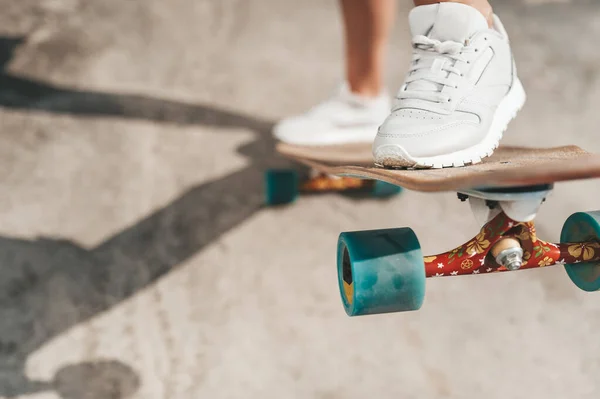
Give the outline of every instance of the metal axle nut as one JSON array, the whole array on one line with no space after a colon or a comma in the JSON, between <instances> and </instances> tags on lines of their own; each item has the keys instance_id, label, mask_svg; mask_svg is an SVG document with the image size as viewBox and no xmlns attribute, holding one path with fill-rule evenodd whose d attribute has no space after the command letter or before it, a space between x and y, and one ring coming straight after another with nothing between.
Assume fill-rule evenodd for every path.
<instances>
[{"instance_id":1,"label":"metal axle nut","mask_svg":"<svg viewBox=\"0 0 600 399\"><path fill-rule=\"evenodd\" d=\"M511 271L518 270L522 266L523 262L523 249L520 247L512 247L503 250L497 255L495 259L498 264L502 265Z\"/></svg>"}]
</instances>

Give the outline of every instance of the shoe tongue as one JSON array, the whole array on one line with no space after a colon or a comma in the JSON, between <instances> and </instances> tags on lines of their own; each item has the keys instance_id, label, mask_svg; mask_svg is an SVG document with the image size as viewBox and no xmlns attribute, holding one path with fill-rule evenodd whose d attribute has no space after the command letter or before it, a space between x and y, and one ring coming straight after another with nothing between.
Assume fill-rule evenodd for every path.
<instances>
[{"instance_id":1,"label":"shoe tongue","mask_svg":"<svg viewBox=\"0 0 600 399\"><path fill-rule=\"evenodd\" d=\"M423 35L435 40L446 41L452 41L463 43L467 39L477 32L488 28L488 24L483 14L473 7L459 3L439 3L414 8L411 12L409 18L410 26L412 35Z\"/></svg>"},{"instance_id":2,"label":"shoe tongue","mask_svg":"<svg viewBox=\"0 0 600 399\"><path fill-rule=\"evenodd\" d=\"M488 24L484 16L477 10L470 6L458 3L440 3L436 4L415 7L410 13L409 20L412 36L421 35L444 42L445 41L454 41L459 43L463 43L476 32L487 29ZM408 85L407 89L429 91L438 91L441 89L440 85L427 81L416 81Z\"/></svg>"}]
</instances>

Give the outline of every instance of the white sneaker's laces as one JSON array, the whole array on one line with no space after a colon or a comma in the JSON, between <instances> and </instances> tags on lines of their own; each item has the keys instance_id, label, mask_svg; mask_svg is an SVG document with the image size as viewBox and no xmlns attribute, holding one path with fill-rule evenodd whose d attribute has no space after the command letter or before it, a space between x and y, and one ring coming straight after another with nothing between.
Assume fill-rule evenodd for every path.
<instances>
[{"instance_id":1,"label":"white sneaker's laces","mask_svg":"<svg viewBox=\"0 0 600 399\"><path fill-rule=\"evenodd\" d=\"M406 80L405 90L400 90L397 96L398 99L416 99L438 103L451 101L449 95L441 92L444 86L458 88L458 78L463 76L461 70L454 66L455 61L465 61L463 55L474 50L461 43L450 41L443 42L421 35L417 35L412 39L413 49L413 62Z\"/></svg>"}]
</instances>

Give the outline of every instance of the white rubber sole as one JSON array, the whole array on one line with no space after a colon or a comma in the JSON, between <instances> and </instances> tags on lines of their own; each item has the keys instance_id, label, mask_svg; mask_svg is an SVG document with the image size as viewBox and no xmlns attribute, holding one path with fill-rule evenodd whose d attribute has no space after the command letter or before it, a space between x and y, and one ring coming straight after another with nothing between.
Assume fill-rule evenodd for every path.
<instances>
[{"instance_id":1,"label":"white rubber sole","mask_svg":"<svg viewBox=\"0 0 600 399\"><path fill-rule=\"evenodd\" d=\"M488 132L482 141L472 147L451 153L428 157L413 157L398 144L385 144L373 149L374 162L376 166L387 168L435 168L458 167L466 165L479 163L482 159L491 155L498 146L504 132L525 103L526 95L520 80L515 79L515 83L509 92L499 104Z\"/></svg>"}]
</instances>

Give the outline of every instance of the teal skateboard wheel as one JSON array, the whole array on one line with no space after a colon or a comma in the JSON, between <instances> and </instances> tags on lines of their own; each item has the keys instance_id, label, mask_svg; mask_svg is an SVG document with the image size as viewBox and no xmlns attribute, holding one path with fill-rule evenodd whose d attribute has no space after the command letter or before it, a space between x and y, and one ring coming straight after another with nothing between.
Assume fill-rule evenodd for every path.
<instances>
[{"instance_id":1,"label":"teal skateboard wheel","mask_svg":"<svg viewBox=\"0 0 600 399\"><path fill-rule=\"evenodd\" d=\"M344 308L348 316L354 316L418 310L422 305L425 293L425 268L422 254L417 237L410 228L387 229L341 233L338 240L337 264L338 282Z\"/></svg>"},{"instance_id":2,"label":"teal skateboard wheel","mask_svg":"<svg viewBox=\"0 0 600 399\"><path fill-rule=\"evenodd\" d=\"M374 183L372 190L372 196L376 198L385 198L400 194L402 192L402 188L396 185L385 182L384 181L376 180Z\"/></svg>"},{"instance_id":3,"label":"teal skateboard wheel","mask_svg":"<svg viewBox=\"0 0 600 399\"><path fill-rule=\"evenodd\" d=\"M560 239L561 243L574 243L598 240L600 236L600 211L594 211L592 212L580 212L572 214L565 222L562 229ZM591 292L600 290L600 262L583 262L574 264L565 264L564 267L569 277L577 287L585 291Z\"/></svg>"},{"instance_id":4,"label":"teal skateboard wheel","mask_svg":"<svg viewBox=\"0 0 600 399\"><path fill-rule=\"evenodd\" d=\"M299 177L297 172L293 169L272 169L266 171L264 178L265 202L268 205L282 205L291 203L295 201L299 194Z\"/></svg>"}]
</instances>

